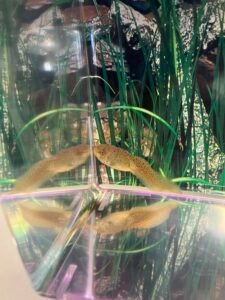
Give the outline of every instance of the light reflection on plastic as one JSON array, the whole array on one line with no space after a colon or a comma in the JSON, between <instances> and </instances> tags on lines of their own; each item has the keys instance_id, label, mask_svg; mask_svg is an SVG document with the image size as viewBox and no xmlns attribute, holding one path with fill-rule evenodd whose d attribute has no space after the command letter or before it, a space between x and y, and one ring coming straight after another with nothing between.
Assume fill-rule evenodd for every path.
<instances>
[{"instance_id":1,"label":"light reflection on plastic","mask_svg":"<svg viewBox=\"0 0 225 300\"><path fill-rule=\"evenodd\" d=\"M51 62L47 61L45 62L44 62L43 66L43 70L47 72L53 71L53 67Z\"/></svg>"},{"instance_id":2,"label":"light reflection on plastic","mask_svg":"<svg viewBox=\"0 0 225 300\"><path fill-rule=\"evenodd\" d=\"M75 272L77 268L77 265L73 264L70 264L68 268L64 277L59 285L58 289L57 290L56 295L57 299L62 299L62 298L64 294L68 288L70 284Z\"/></svg>"},{"instance_id":3,"label":"light reflection on plastic","mask_svg":"<svg viewBox=\"0 0 225 300\"><path fill-rule=\"evenodd\" d=\"M221 205L214 205L216 206L211 206L210 210L209 221L209 231L215 236L223 238L225 237L225 207Z\"/></svg>"},{"instance_id":4,"label":"light reflection on plastic","mask_svg":"<svg viewBox=\"0 0 225 300\"><path fill-rule=\"evenodd\" d=\"M73 58L73 62L75 65L76 69L79 69L83 67L83 59L82 50L81 35L79 31L78 30L74 30L70 33L71 35L72 42L71 46L71 50Z\"/></svg>"},{"instance_id":5,"label":"light reflection on plastic","mask_svg":"<svg viewBox=\"0 0 225 300\"><path fill-rule=\"evenodd\" d=\"M42 44L42 47L47 50L48 49L50 50L55 49L56 45L53 39L47 38L47 40L46 38Z\"/></svg>"}]
</instances>

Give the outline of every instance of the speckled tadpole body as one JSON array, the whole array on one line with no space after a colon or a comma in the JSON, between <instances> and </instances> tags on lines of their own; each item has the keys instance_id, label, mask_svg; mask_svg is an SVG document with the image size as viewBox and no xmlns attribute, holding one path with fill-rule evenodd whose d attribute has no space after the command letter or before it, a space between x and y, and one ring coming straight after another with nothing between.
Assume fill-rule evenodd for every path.
<instances>
[{"instance_id":1,"label":"speckled tadpole body","mask_svg":"<svg viewBox=\"0 0 225 300\"><path fill-rule=\"evenodd\" d=\"M121 171L132 172L131 170L134 168L133 161L134 156L127 151L118 147L107 144L101 144L93 147L94 154L100 162L101 162L114 169L120 170Z\"/></svg>"},{"instance_id":2,"label":"speckled tadpole body","mask_svg":"<svg viewBox=\"0 0 225 300\"><path fill-rule=\"evenodd\" d=\"M168 200L170 201L156 203L152 205L143 207L135 207L130 210L112 213L100 220L96 222L95 230L100 233L112 234L127 230L136 229L147 229L155 227L161 224L167 220L171 213L179 204L179 202L174 200ZM153 170L149 164L143 159L132 155L127 151L111 145L105 144L94 146L94 154L101 162L117 170L130 172L136 176L148 187L155 191L164 191L172 193L181 193L181 189L168 179L165 178Z\"/></svg>"},{"instance_id":3,"label":"speckled tadpole body","mask_svg":"<svg viewBox=\"0 0 225 300\"><path fill-rule=\"evenodd\" d=\"M178 186L177 186L172 182L168 179L162 176L153 170L146 160L136 156L131 155L128 151L122 149L111 145L106 144L102 144L94 147L94 153L98 160L103 163L112 168L117 170L130 172L136 176L148 187L152 190L161 192L163 191L175 193L180 193L181 191Z\"/></svg>"},{"instance_id":4,"label":"speckled tadpole body","mask_svg":"<svg viewBox=\"0 0 225 300\"><path fill-rule=\"evenodd\" d=\"M160 202L153 204L149 206L131 208L130 210L112 213L98 221L96 223L94 228L98 233L113 234L123 231L134 229L148 229L153 228L161 224L167 220L173 210L178 206L178 201L170 200L166 202Z\"/></svg>"},{"instance_id":5,"label":"speckled tadpole body","mask_svg":"<svg viewBox=\"0 0 225 300\"><path fill-rule=\"evenodd\" d=\"M60 230L64 227L65 227L68 221L72 214L72 211L68 211L66 210L61 207L53 207L41 206L36 203L29 201L23 201L21 202L16 204L20 210L23 217L29 224L36 227L51 228L56 230Z\"/></svg>"},{"instance_id":6,"label":"speckled tadpole body","mask_svg":"<svg viewBox=\"0 0 225 300\"><path fill-rule=\"evenodd\" d=\"M51 157L40 161L33 165L30 170L18 179L11 193L26 192L30 192L41 186L47 180L59 173L68 171L77 167L86 162L90 154L90 150L89 145L78 145L63 150ZM130 172L142 180L145 185L153 190L180 193L180 189L168 179L163 177L152 169L151 167L144 159L134 156L125 150L108 144L93 146L94 155L103 163L112 168L122 171ZM141 207L135 207L130 210L112 213L96 222L94 228L97 232L102 233L110 234L132 229L143 229L155 227L167 220L172 210L178 206L179 202L172 200L163 203L161 202L149 206ZM52 208L39 206L34 203L29 201L17 203L17 204L23 216L31 225L36 226L60 229L64 227L71 215L71 211L65 211L63 208L57 207ZM80 227L79 219L74 228Z\"/></svg>"},{"instance_id":7,"label":"speckled tadpole body","mask_svg":"<svg viewBox=\"0 0 225 300\"><path fill-rule=\"evenodd\" d=\"M62 150L56 154L48 158L41 160L33 165L25 174L18 178L14 187L10 193L21 193L31 192L38 188L45 182L57 174L60 173L72 170L85 163L88 158L90 154L90 145L82 144ZM51 228L58 230L63 228L66 224L72 213L72 211L67 211L60 207L49 207L41 206L34 202L29 200L30 201L21 201L16 203L16 205L19 209L25 220L33 226Z\"/></svg>"},{"instance_id":8,"label":"speckled tadpole body","mask_svg":"<svg viewBox=\"0 0 225 300\"><path fill-rule=\"evenodd\" d=\"M41 160L33 165L24 175L18 178L13 189L12 189L11 193L30 192L41 186L45 182L57 174L68 171L72 170L85 163L88 158L90 154L90 146L85 144L75 146L62 150L56 154L48 158Z\"/></svg>"}]
</instances>

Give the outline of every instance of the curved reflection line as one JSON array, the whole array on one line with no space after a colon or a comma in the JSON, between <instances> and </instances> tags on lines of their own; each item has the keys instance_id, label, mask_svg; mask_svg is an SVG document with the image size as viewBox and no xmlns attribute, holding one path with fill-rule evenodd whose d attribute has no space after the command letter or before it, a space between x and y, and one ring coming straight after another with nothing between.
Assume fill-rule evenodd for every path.
<instances>
[{"instance_id":1,"label":"curved reflection line","mask_svg":"<svg viewBox=\"0 0 225 300\"><path fill-rule=\"evenodd\" d=\"M211 204L225 204L225 193L221 191L222 192L215 192L204 194L202 192L186 191L182 190L182 194L157 191L153 191L149 188L138 186L121 185L113 184L100 184L96 184L69 186L65 187L43 188L37 190L29 193L22 193L14 194L4 193L0 195L0 203L7 201L17 200L29 197L35 197L40 198L48 196L54 196L66 194L75 194L82 191L90 191L95 190L95 192L100 193L104 191L119 193L124 194L130 194L142 196L158 196L171 197L179 199L185 202L197 202L195 201Z\"/></svg>"},{"instance_id":2,"label":"curved reflection line","mask_svg":"<svg viewBox=\"0 0 225 300\"><path fill-rule=\"evenodd\" d=\"M12 201L26 198L30 198L34 197L39 198L62 195L67 194L74 194L78 193L82 191L90 191L92 186L88 185L78 185L76 186L59 187L49 188L42 188L32 192L26 193L18 193L16 194L4 193L0 195L0 203L8 201Z\"/></svg>"},{"instance_id":3,"label":"curved reflection line","mask_svg":"<svg viewBox=\"0 0 225 300\"><path fill-rule=\"evenodd\" d=\"M106 190L112 192L123 194L130 194L142 196L160 196L174 198L182 200L185 202L201 202L211 204L225 204L225 192L216 192L214 191L211 193L204 194L200 192L188 191L182 190L182 192L180 193L165 192L157 191L153 191L149 188L138 186L139 187L133 186L124 185L108 184L102 184L98 185L99 190Z\"/></svg>"}]
</instances>

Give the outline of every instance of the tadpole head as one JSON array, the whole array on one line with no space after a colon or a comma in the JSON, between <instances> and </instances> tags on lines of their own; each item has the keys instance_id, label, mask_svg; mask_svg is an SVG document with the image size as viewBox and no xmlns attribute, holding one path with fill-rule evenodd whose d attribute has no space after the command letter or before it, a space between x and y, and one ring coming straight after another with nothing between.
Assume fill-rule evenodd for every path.
<instances>
[{"instance_id":1,"label":"tadpole head","mask_svg":"<svg viewBox=\"0 0 225 300\"><path fill-rule=\"evenodd\" d=\"M98 158L96 159L102 160L102 158L104 158L107 153L107 145L105 144L100 144L102 145L97 145L93 147L94 155Z\"/></svg>"}]
</instances>

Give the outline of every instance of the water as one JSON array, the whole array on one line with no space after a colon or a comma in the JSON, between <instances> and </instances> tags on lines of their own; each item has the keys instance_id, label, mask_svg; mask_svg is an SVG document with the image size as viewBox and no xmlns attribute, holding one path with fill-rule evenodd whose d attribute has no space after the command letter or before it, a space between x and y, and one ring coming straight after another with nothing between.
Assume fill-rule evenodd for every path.
<instances>
[{"instance_id":1,"label":"water","mask_svg":"<svg viewBox=\"0 0 225 300\"><path fill-rule=\"evenodd\" d=\"M48 8L34 17L31 2L20 7L24 14L14 14L15 0L9 0L0 7L0 106L1 120L0 124L1 192L9 191L17 178L22 179L23 189L17 194L2 194L0 200L28 276L35 291L44 296L59 299L127 299L180 300L223 299L225 291L225 218L224 121L224 41L221 14L223 1L218 0L193 6L172 1L161 0L160 14L153 10L153 14L141 15L120 3L111 9L111 20L107 20L108 7L90 8L91 1L73 1L73 8L50 4ZM126 161L126 156L110 155L105 165L95 158L92 146L105 143L119 147L136 157L141 157L161 176L172 179L183 191L178 194L163 189L167 179L149 185L150 189L143 186L143 172L137 179L133 159ZM71 161L66 155L60 159L68 167L60 169L56 161L52 160L61 150L80 144L89 144L90 157L80 166L73 171ZM33 183L27 172L40 160L44 161L37 178L45 178L43 185L29 191ZM117 16L118 7L123 13ZM82 156L76 155L78 163Z\"/></svg>"}]
</instances>

